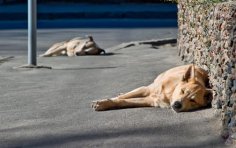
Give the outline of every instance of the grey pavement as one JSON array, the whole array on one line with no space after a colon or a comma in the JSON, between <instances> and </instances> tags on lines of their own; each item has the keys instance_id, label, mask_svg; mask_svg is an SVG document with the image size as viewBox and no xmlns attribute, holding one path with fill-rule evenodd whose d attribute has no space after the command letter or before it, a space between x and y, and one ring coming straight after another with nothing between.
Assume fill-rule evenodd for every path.
<instances>
[{"instance_id":1,"label":"grey pavement","mask_svg":"<svg viewBox=\"0 0 236 148\"><path fill-rule=\"evenodd\" d=\"M139 108L116 110L101 112L94 112L90 106L91 101L99 99L112 97L120 93L129 91L137 87L150 84L158 74L170 68L183 64L178 56L176 47L170 46L153 47L149 45L143 45L117 50L113 50L107 48L127 41L157 38L176 37L176 29L171 28L166 30L157 29L147 30L126 30L126 36L122 30L39 30L39 45L40 53L53 42L65 38L72 36L79 32L88 33L94 36L100 46L109 50L113 55L102 56L64 57L38 58L40 65L52 66L53 70L45 69L25 69L13 68L26 63L25 48L26 44L25 31L1 31L0 42L1 47L0 56L3 57L12 55L16 58L0 64L0 147L21 147L25 148L46 147L63 147L75 148L79 147L124 148L148 147L185 148L220 148L225 147L222 140L219 135L220 131L220 121L214 114L214 109L206 109L192 112L180 113L174 113L171 109L148 108Z\"/></svg>"}]
</instances>

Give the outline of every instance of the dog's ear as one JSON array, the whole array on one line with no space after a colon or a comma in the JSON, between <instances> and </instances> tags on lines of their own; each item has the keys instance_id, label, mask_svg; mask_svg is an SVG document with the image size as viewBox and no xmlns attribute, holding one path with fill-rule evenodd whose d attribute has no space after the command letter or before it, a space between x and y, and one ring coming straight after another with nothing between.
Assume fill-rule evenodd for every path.
<instances>
[{"instance_id":1,"label":"dog's ear","mask_svg":"<svg viewBox=\"0 0 236 148\"><path fill-rule=\"evenodd\" d=\"M189 80L190 79L195 80L195 66L194 65L190 65L183 76L182 81L188 82Z\"/></svg>"},{"instance_id":2,"label":"dog's ear","mask_svg":"<svg viewBox=\"0 0 236 148\"><path fill-rule=\"evenodd\" d=\"M206 88L204 96L204 98L207 102L207 105L211 105L211 104L213 97L213 90L208 88Z\"/></svg>"},{"instance_id":3,"label":"dog's ear","mask_svg":"<svg viewBox=\"0 0 236 148\"><path fill-rule=\"evenodd\" d=\"M182 81L186 81L187 82L191 77L192 65L191 66L190 65L183 76Z\"/></svg>"},{"instance_id":4,"label":"dog's ear","mask_svg":"<svg viewBox=\"0 0 236 148\"><path fill-rule=\"evenodd\" d=\"M94 41L93 37L90 35L85 36L90 40L88 41Z\"/></svg>"}]
</instances>

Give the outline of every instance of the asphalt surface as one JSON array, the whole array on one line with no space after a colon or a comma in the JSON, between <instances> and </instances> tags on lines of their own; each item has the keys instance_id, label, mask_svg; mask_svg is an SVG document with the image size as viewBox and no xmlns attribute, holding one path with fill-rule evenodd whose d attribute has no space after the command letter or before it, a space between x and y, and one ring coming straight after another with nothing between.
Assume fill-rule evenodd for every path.
<instances>
[{"instance_id":1,"label":"asphalt surface","mask_svg":"<svg viewBox=\"0 0 236 148\"><path fill-rule=\"evenodd\" d=\"M219 135L220 131L220 121L214 114L214 109L206 109L193 112L179 113L174 113L171 109L148 108L139 108L116 110L101 112L96 112L90 107L91 101L99 99L112 97L120 93L129 91L137 87L150 84L156 77L160 73L170 68L183 64L178 56L176 47L171 46L153 47L149 45L143 45L117 50L106 50L112 54L104 56L62 57L42 58L38 58L39 65L51 66L54 69L26 69L14 68L27 63L24 49L26 45L25 31L1 31L0 44L1 48L0 57L14 55L15 58L0 64L0 148L11 147L21 147L25 148L38 147L87 147L115 148L150 147L183 148L220 148L225 147L222 140ZM158 38L176 37L176 29L170 29L164 30L160 29L140 30L126 30L126 34L120 30L99 30L83 30L86 33L92 33L100 46L106 48L117 45L124 41ZM39 53L43 52L47 46L56 41L74 35L82 30L41 30L39 33Z\"/></svg>"}]
</instances>

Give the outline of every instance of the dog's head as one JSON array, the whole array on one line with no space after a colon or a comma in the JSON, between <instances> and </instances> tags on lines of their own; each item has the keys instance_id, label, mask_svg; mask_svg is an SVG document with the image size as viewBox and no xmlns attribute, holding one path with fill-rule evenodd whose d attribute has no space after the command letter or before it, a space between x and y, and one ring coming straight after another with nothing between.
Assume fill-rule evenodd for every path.
<instances>
[{"instance_id":1,"label":"dog's head","mask_svg":"<svg viewBox=\"0 0 236 148\"><path fill-rule=\"evenodd\" d=\"M171 106L174 111L179 112L195 110L200 108L208 106L211 102L212 97L211 96L212 94L210 89L208 89L203 85L199 82L195 76L195 70L194 65L191 65L186 71L181 81L176 87L173 93L171 102Z\"/></svg>"},{"instance_id":2,"label":"dog's head","mask_svg":"<svg viewBox=\"0 0 236 148\"><path fill-rule=\"evenodd\" d=\"M103 51L105 54L105 51L98 46L95 42L92 36L87 36L86 38L82 39L80 39L80 43L79 44L75 44L77 45L73 47L75 48L74 51L74 55L80 56L81 55L98 55L102 53Z\"/></svg>"}]
</instances>

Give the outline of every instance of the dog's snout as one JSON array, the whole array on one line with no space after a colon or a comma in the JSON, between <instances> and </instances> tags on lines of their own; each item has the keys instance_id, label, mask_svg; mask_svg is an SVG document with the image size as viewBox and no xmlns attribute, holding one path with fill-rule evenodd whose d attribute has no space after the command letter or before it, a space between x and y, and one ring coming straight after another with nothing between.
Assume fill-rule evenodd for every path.
<instances>
[{"instance_id":1,"label":"dog's snout","mask_svg":"<svg viewBox=\"0 0 236 148\"><path fill-rule=\"evenodd\" d=\"M176 101L175 103L174 101L173 107L172 105L173 109L177 109L178 110L182 108L182 103L180 101Z\"/></svg>"}]
</instances>

